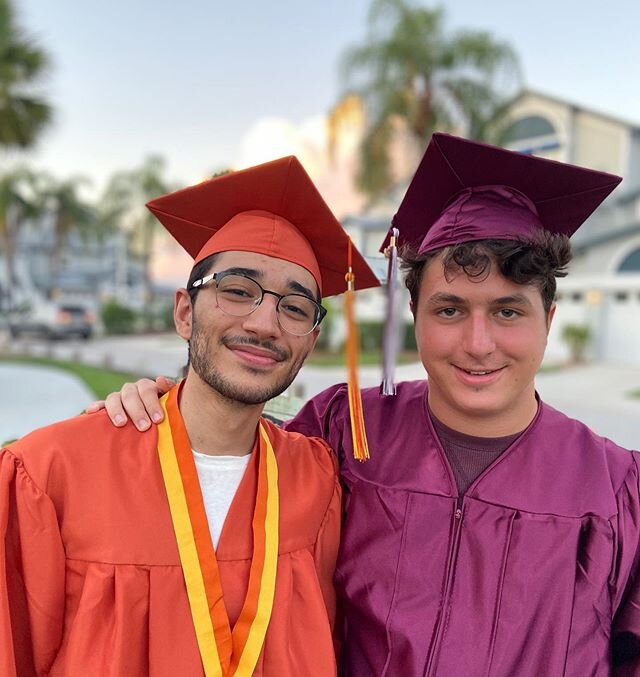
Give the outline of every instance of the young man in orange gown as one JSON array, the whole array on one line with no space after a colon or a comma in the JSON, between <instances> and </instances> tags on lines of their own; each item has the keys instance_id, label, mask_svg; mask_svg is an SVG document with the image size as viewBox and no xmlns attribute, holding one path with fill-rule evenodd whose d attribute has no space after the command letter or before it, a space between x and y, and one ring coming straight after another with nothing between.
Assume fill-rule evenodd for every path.
<instances>
[{"instance_id":1,"label":"young man in orange gown","mask_svg":"<svg viewBox=\"0 0 640 677\"><path fill-rule=\"evenodd\" d=\"M175 319L178 334L190 344L187 379L164 398L165 422L151 434L140 435L133 425L115 429L104 412L77 417L36 431L3 450L0 457L0 674L4 677L55 676L220 676L324 677L337 671L332 634L335 606L332 578L339 542L341 499L335 459L325 442L282 431L260 417L265 402L288 387L315 343L323 314L320 298L344 291L348 238L295 158L284 159L220 177L152 201L148 207L196 260L187 288L176 292ZM360 255L353 252L357 286L377 285L377 280Z\"/></svg>"}]
</instances>

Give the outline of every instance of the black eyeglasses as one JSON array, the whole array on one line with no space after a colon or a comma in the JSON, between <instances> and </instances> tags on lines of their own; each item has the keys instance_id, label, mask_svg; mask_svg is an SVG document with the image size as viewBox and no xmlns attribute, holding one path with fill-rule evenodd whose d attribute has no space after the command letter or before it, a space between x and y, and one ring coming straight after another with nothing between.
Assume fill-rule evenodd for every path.
<instances>
[{"instance_id":1,"label":"black eyeglasses","mask_svg":"<svg viewBox=\"0 0 640 677\"><path fill-rule=\"evenodd\" d=\"M246 316L254 312L263 301L265 294L269 294L277 298L276 315L279 325L285 332L297 336L305 336L312 332L320 323L326 314L326 309L306 295L294 293L282 295L264 288L254 279L239 273L229 272L220 272L211 274L196 280L191 284L191 289L199 288L211 281L215 281L215 291L217 304L221 311L231 316L239 317Z\"/></svg>"}]
</instances>

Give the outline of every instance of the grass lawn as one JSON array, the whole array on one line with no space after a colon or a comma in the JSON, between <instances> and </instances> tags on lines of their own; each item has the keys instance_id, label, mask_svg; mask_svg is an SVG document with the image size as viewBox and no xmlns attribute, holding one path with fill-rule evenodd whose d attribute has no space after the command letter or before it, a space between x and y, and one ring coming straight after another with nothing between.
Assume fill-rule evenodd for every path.
<instances>
[{"instance_id":1,"label":"grass lawn","mask_svg":"<svg viewBox=\"0 0 640 677\"><path fill-rule=\"evenodd\" d=\"M72 362L39 357L23 356L11 356L0 357L0 364L33 364L62 370L72 373L81 379L95 395L96 399L104 399L107 394L120 390L122 384L138 379L137 375Z\"/></svg>"}]
</instances>

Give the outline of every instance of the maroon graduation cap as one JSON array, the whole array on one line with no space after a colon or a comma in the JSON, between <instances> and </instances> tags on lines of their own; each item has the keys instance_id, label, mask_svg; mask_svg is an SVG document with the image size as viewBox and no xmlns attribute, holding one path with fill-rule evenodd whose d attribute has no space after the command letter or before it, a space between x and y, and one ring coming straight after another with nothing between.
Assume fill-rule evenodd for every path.
<instances>
[{"instance_id":1,"label":"maroon graduation cap","mask_svg":"<svg viewBox=\"0 0 640 677\"><path fill-rule=\"evenodd\" d=\"M412 244L421 253L462 242L489 239L528 240L542 229L571 236L623 179L618 176L503 149L441 133L434 133L391 225L399 230L399 242ZM382 247L387 247L390 236L389 232Z\"/></svg>"}]
</instances>

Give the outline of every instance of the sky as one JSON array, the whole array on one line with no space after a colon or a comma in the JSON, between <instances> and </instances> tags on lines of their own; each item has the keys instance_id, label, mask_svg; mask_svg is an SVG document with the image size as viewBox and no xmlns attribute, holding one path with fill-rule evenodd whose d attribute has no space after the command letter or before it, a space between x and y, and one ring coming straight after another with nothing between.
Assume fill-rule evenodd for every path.
<instances>
[{"instance_id":1,"label":"sky","mask_svg":"<svg viewBox=\"0 0 640 677\"><path fill-rule=\"evenodd\" d=\"M368 0L324 0L320 2L220 0L112 0L103 3L74 0L15 0L21 24L49 50L54 64L44 90L56 107L55 123L27 159L36 166L49 170L61 178L78 174L89 176L98 191L113 171L137 166L147 154L158 153L167 158L169 175L180 186L199 180L221 168L245 166L257 160L293 152L339 98L342 86L337 65L345 47L365 41ZM640 124L640 2L628 0L607 3L588 0L541 0L525 3L503 0L452 0L444 3L447 32L466 28L489 30L496 39L509 41L520 55L526 86Z\"/></svg>"}]
</instances>

